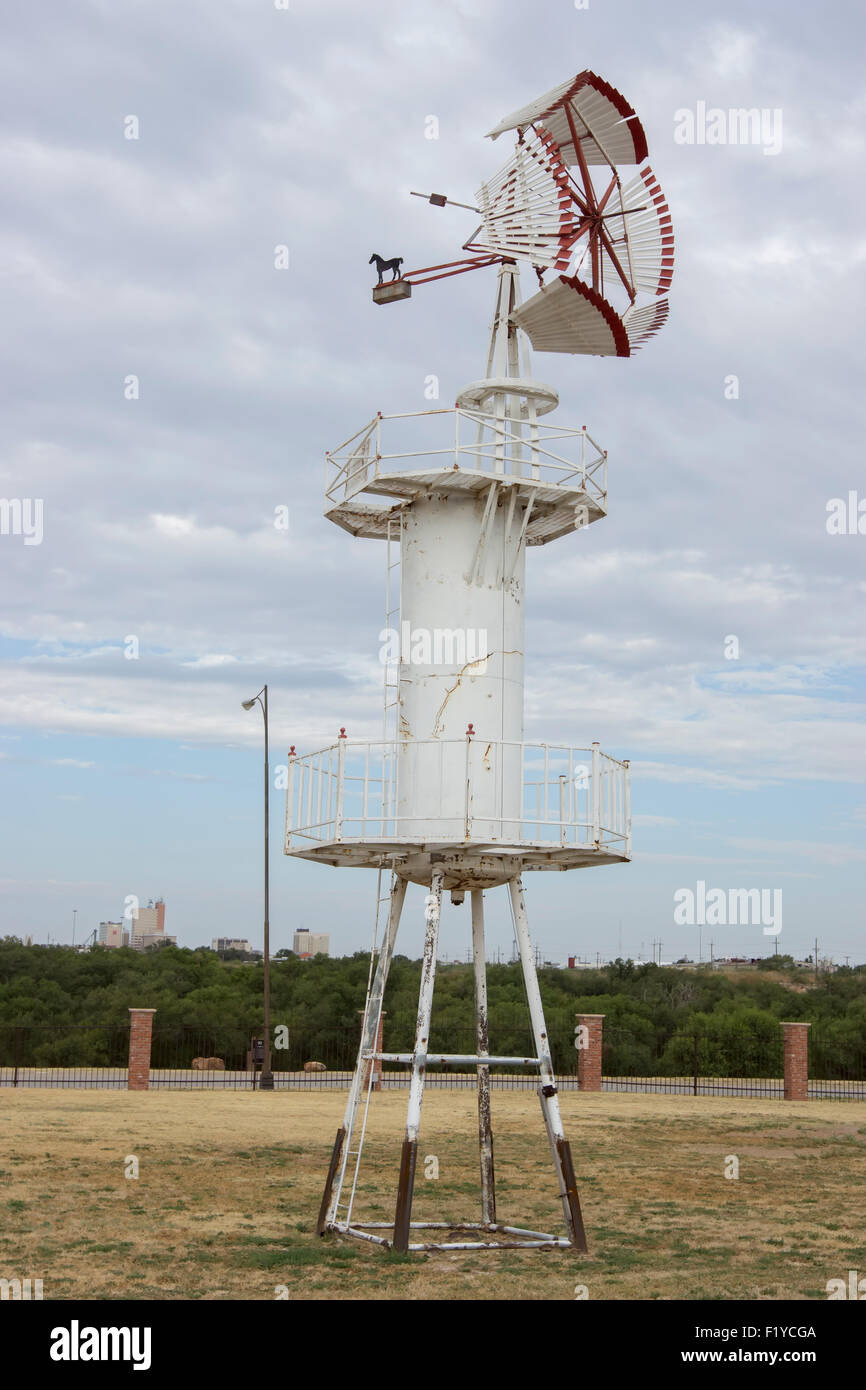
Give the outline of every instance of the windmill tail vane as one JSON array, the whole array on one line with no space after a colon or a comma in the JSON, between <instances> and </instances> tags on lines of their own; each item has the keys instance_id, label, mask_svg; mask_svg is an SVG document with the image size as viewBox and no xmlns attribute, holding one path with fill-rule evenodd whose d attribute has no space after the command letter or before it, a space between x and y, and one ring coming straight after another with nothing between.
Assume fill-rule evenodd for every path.
<instances>
[{"instance_id":1,"label":"windmill tail vane","mask_svg":"<svg viewBox=\"0 0 866 1390\"><path fill-rule=\"evenodd\" d=\"M509 262L530 264L539 279L539 292L519 308L514 320L538 351L630 357L662 326L668 314L665 296L673 277L674 237L670 211L658 180L647 162L647 139L636 113L620 93L593 72L585 71L500 121L487 135L492 139L516 131L516 145L505 165L479 188L474 205L437 193L411 193L438 207L452 206L478 214L482 221L461 246L468 255L448 262L397 272L390 282L377 284L372 297L379 304L411 297L412 287ZM557 277L545 285L545 274Z\"/></svg>"}]
</instances>

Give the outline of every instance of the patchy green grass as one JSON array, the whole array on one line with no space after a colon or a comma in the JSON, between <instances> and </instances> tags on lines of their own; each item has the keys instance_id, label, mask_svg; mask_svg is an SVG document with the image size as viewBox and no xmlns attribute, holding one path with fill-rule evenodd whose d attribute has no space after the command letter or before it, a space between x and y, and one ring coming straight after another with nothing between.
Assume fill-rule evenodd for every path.
<instances>
[{"instance_id":1,"label":"patchy green grass","mask_svg":"<svg viewBox=\"0 0 866 1390\"><path fill-rule=\"evenodd\" d=\"M291 1299L574 1299L575 1284L587 1284L591 1299L825 1299L827 1280L866 1267L866 1129L862 1104L636 1094L562 1095L563 1115L572 1144L590 1247L587 1257L564 1251L445 1252L402 1255L368 1245L313 1234L324 1175L346 1097L342 1093L0 1092L6 1151L0 1177L0 1277L42 1277L46 1299L272 1299L284 1288ZM425 1097L414 1219L462 1221L479 1219L475 1100L471 1093L432 1091ZM536 1097L527 1092L493 1092L498 1214L502 1222L562 1233L562 1215ZM387 1220L393 1215L406 1095L374 1096L355 1214L358 1219ZM727 1155L739 1158L739 1179L724 1178ZM124 1177L128 1154L139 1157L139 1179ZM439 1179L424 1178L427 1157L437 1158ZM50 1130L52 1151L39 1147Z\"/></svg>"}]
</instances>

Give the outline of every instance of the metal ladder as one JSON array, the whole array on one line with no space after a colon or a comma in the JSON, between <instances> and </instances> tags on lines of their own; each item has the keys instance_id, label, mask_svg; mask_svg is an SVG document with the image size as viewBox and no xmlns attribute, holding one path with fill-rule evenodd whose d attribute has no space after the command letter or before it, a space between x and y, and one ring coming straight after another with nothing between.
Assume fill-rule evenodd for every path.
<instances>
[{"instance_id":1,"label":"metal ladder","mask_svg":"<svg viewBox=\"0 0 866 1390\"><path fill-rule=\"evenodd\" d=\"M365 1051L363 1044L370 1009L374 971L385 930L380 931L383 915L387 923L395 880L393 871L389 872L390 886L386 894L382 892L383 879L388 871L379 869L377 879L377 901L366 994L361 1029L361 1042L344 1122L345 1133L339 1171L334 1183L336 1196L332 1208L332 1220L335 1225L345 1227L350 1225L368 1119L369 1107L376 1067L372 1052ZM359 1109L361 1113L359 1133L358 1128Z\"/></svg>"},{"instance_id":2,"label":"metal ladder","mask_svg":"<svg viewBox=\"0 0 866 1390\"><path fill-rule=\"evenodd\" d=\"M378 870L376 909L359 1049L343 1123L332 1160L332 1169L319 1221L319 1228L326 1224L343 1230L350 1225L368 1119L370 1099L376 1067L382 1064L372 1056L378 1045L378 1021L371 1048L365 1048L364 1041L368 1028L375 973L394 897L396 876L392 870ZM385 630L398 633L398 648L396 656L385 661L383 675L383 772L381 818L383 836L387 833L386 824L396 804L396 742L399 730L399 652L401 605L400 569L401 565L402 508L388 516L386 528ZM382 892L386 874L389 881L388 892ZM381 996L375 1008L381 1011Z\"/></svg>"}]
</instances>

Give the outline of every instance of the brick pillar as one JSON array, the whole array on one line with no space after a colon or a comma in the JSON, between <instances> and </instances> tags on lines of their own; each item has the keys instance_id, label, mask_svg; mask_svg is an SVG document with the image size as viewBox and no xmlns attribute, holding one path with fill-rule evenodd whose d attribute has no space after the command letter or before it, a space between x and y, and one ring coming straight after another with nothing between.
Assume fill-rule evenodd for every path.
<instances>
[{"instance_id":1,"label":"brick pillar","mask_svg":"<svg viewBox=\"0 0 866 1390\"><path fill-rule=\"evenodd\" d=\"M362 1080L362 1091L368 1088L370 1081L370 1071L373 1071L372 1091L382 1091L382 1063L371 1060L365 1064ZM380 1053L383 1049L383 1036L384 1018L387 1011L383 1010L380 1017L375 1050ZM363 1011L357 1011L363 1015Z\"/></svg>"},{"instance_id":2,"label":"brick pillar","mask_svg":"<svg viewBox=\"0 0 866 1390\"><path fill-rule=\"evenodd\" d=\"M578 1084L580 1092L600 1092L602 1088L602 1048L604 1015L578 1013L576 1017L580 1028L586 1030L585 1034L578 1034L578 1041L585 1035L587 1046L578 1048Z\"/></svg>"},{"instance_id":3,"label":"brick pillar","mask_svg":"<svg viewBox=\"0 0 866 1390\"><path fill-rule=\"evenodd\" d=\"M149 1086L149 1078L151 1051L151 1043L153 1016L156 1009L130 1008L130 1036L128 1070L128 1090L147 1090Z\"/></svg>"},{"instance_id":4,"label":"brick pillar","mask_svg":"<svg viewBox=\"0 0 866 1390\"><path fill-rule=\"evenodd\" d=\"M784 1098L790 1100L808 1100L808 1035L809 1023L789 1022L782 1022L784 1054Z\"/></svg>"}]
</instances>

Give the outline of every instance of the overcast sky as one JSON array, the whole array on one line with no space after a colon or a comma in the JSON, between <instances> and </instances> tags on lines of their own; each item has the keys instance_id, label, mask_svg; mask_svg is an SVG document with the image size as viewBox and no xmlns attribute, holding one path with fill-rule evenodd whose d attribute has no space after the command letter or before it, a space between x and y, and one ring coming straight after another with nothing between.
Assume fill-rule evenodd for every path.
<instances>
[{"instance_id":1,"label":"overcast sky","mask_svg":"<svg viewBox=\"0 0 866 1390\"><path fill-rule=\"evenodd\" d=\"M828 502L866 494L862 438L864 23L855 4L725 3L545 0L382 0L371 6L327 0L76 1L16 8L0 56L3 331L1 497L43 500L42 543L1 534L0 775L4 783L0 931L66 941L121 913L126 895L166 896L166 929L190 946L224 933L260 942L261 718L239 702L270 683L273 760L329 743L340 729L375 738L380 728L384 547L346 535L322 517L323 455L380 411L425 410L424 379L437 375L444 406L482 370L496 274L485 272L419 288L408 304L372 306L370 251L424 265L458 255L472 217L408 197L413 187L467 201L508 155L509 137L482 138L498 119L586 67L604 76L636 107L675 223L677 258L668 325L631 361L536 354L533 374L560 390L562 423L586 426L609 452L609 516L527 557L527 737L584 745L592 740L633 763L634 863L589 873L529 876L527 905L544 956L632 954L698 955L699 929L674 925L674 893L690 886L783 890L782 950L864 960L863 534L828 534ZM273 795L272 943L289 946L295 925L329 929L336 954L369 945L377 876L286 860L280 852L283 797ZM700 107L780 112L782 145L678 143L678 114ZM704 930L702 952L764 954L773 944L755 926ZM469 910L447 908L444 950L465 955ZM511 951L504 893L490 894L492 948ZM420 953L420 898L413 894L399 949ZM273 526L278 506L289 507L288 531Z\"/></svg>"}]
</instances>

